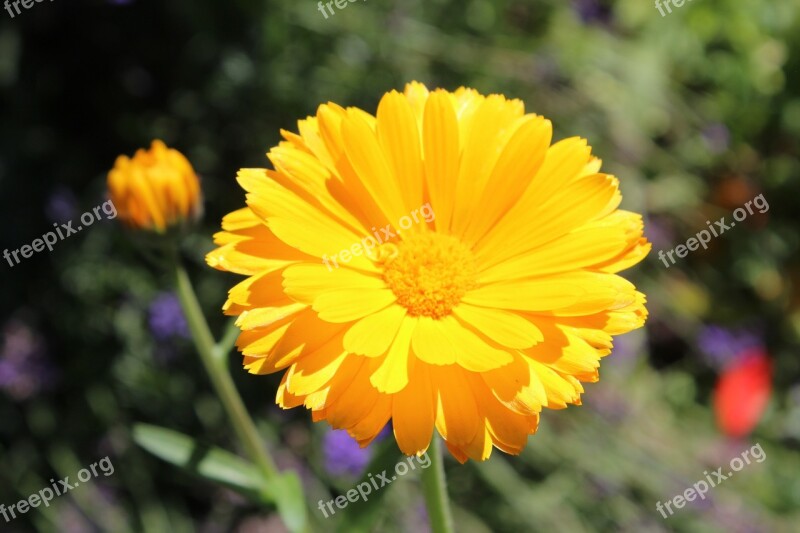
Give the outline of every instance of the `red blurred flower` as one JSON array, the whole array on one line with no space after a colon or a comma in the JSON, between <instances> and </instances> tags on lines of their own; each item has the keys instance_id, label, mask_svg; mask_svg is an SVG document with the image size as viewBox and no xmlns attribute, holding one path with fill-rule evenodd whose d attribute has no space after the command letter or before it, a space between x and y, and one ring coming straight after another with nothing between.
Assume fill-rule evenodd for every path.
<instances>
[{"instance_id":1,"label":"red blurred flower","mask_svg":"<svg viewBox=\"0 0 800 533\"><path fill-rule=\"evenodd\" d=\"M740 437L749 434L759 421L768 403L772 388L771 379L772 364L764 350L760 347L744 351L737 360L724 370L717 382L714 393L714 406L718 426L727 436Z\"/></svg>"}]
</instances>

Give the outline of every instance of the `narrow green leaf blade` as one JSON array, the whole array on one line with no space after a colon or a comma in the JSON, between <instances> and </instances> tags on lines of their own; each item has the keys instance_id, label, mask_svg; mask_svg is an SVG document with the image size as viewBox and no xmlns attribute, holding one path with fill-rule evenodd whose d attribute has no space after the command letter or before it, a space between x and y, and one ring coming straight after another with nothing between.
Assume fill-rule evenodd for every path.
<instances>
[{"instance_id":1,"label":"narrow green leaf blade","mask_svg":"<svg viewBox=\"0 0 800 533\"><path fill-rule=\"evenodd\" d=\"M295 532L306 531L308 517L307 512L307 504L304 495L303 489L298 475L294 472L284 472L278 476L276 485L273 481L271 491L275 499L281 517L289 530Z\"/></svg>"},{"instance_id":2,"label":"narrow green leaf blade","mask_svg":"<svg viewBox=\"0 0 800 533\"><path fill-rule=\"evenodd\" d=\"M134 441L146 450L161 459L196 475L221 484L239 492L256 501L264 501L263 490L265 484L257 469L250 463L222 449L206 445L190 437L170 429L146 424L135 424L133 431Z\"/></svg>"}]
</instances>

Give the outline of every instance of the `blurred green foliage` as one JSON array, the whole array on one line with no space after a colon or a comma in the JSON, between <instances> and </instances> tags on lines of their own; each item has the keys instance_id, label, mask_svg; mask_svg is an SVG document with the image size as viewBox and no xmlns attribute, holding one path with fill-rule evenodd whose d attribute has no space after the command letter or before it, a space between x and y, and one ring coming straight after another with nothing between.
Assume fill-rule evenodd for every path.
<instances>
[{"instance_id":1,"label":"blurred green foliage","mask_svg":"<svg viewBox=\"0 0 800 533\"><path fill-rule=\"evenodd\" d=\"M244 195L233 179L238 168L267 165L264 155L285 130L329 100L373 111L382 93L414 80L451 89L464 85L525 100L528 109L552 119L557 137L584 136L620 181L627 208L645 213L654 251L670 249L762 192L771 209L666 270L654 254L631 275L648 295L651 318L647 331L630 334L604 363L601 382L588 386L583 407L545 413L540 430L519 459L496 452L489 463L447 466L460 531L795 531L800 519L800 409L798 213L800 209L800 5L795 1L695 0L662 17L651 3L634 0L498 0L357 2L325 20L314 1L97 1L43 4L12 19L0 11L0 202L5 222L0 228L0 246L14 250L51 228L47 207L61 187L73 191L78 214L102 201L105 174L119 153L130 153L156 136L186 153L203 179L207 213L203 225L182 244L205 309L218 335L226 325L218 310L234 277L211 272L202 261L222 215L243 205ZM232 433L187 340L157 342L148 329L147 306L172 280L142 259L131 236L109 220L3 272L1 324L21 320L43 340L57 380L54 387L26 399L0 398L0 502L8 505L108 454L117 471L2 527L15 531L280 531L275 515L218 486L165 464L133 443L132 427L141 422L164 426L232 450ZM710 397L716 374L695 348L699 327L708 323L758 326L775 365L773 398L753 437L730 443L715 428ZM252 377L239 369L239 355L231 354L235 377L281 466L300 470L310 499L327 499L353 486L327 474L321 456L321 428L303 411L281 412L273 406L278 377ZM687 507L665 521L655 508L758 441L768 456L713 490L707 504ZM407 531L421 528L419 483L411 474L364 512L373 531ZM398 458L392 443L375 456L387 463Z\"/></svg>"}]
</instances>

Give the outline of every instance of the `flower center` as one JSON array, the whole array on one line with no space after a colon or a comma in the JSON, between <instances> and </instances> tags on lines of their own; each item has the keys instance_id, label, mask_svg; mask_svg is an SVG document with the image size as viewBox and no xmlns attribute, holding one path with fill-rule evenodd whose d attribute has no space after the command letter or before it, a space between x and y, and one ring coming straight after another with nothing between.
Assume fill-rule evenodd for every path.
<instances>
[{"instance_id":1,"label":"flower center","mask_svg":"<svg viewBox=\"0 0 800 533\"><path fill-rule=\"evenodd\" d=\"M397 244L387 242L378 250L377 257L384 267L383 278L397 297L399 304L407 308L410 316L429 316L437 319L446 316L456 306L467 291L476 286L475 277L476 272L474 258L470 250L456 238L432 232L410 234Z\"/></svg>"}]
</instances>

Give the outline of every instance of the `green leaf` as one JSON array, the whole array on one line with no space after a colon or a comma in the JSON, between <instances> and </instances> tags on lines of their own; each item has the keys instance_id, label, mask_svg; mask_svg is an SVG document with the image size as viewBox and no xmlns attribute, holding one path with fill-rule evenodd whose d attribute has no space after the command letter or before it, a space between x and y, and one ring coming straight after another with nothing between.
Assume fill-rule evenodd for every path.
<instances>
[{"instance_id":1,"label":"green leaf","mask_svg":"<svg viewBox=\"0 0 800 533\"><path fill-rule=\"evenodd\" d=\"M282 519L287 527L291 531L306 531L307 527L307 508L303 490L300 480L295 472L284 472L275 479L270 481L270 491L275 501Z\"/></svg>"},{"instance_id":2,"label":"green leaf","mask_svg":"<svg viewBox=\"0 0 800 533\"><path fill-rule=\"evenodd\" d=\"M253 500L268 503L273 502L265 497L269 495L265 490L266 484L255 466L231 453L216 447L209 446L178 432L166 428L145 424L135 424L133 431L133 438L136 443L154 455L191 473L226 486Z\"/></svg>"},{"instance_id":3,"label":"green leaf","mask_svg":"<svg viewBox=\"0 0 800 533\"><path fill-rule=\"evenodd\" d=\"M302 487L298 476L293 472L285 472L267 481L254 465L235 455L222 449L204 444L190 437L170 429L146 424L135 424L133 431L134 441L152 454L187 471L230 488L257 502L275 504L285 524L290 531L305 531L307 527L307 509Z\"/></svg>"}]
</instances>

